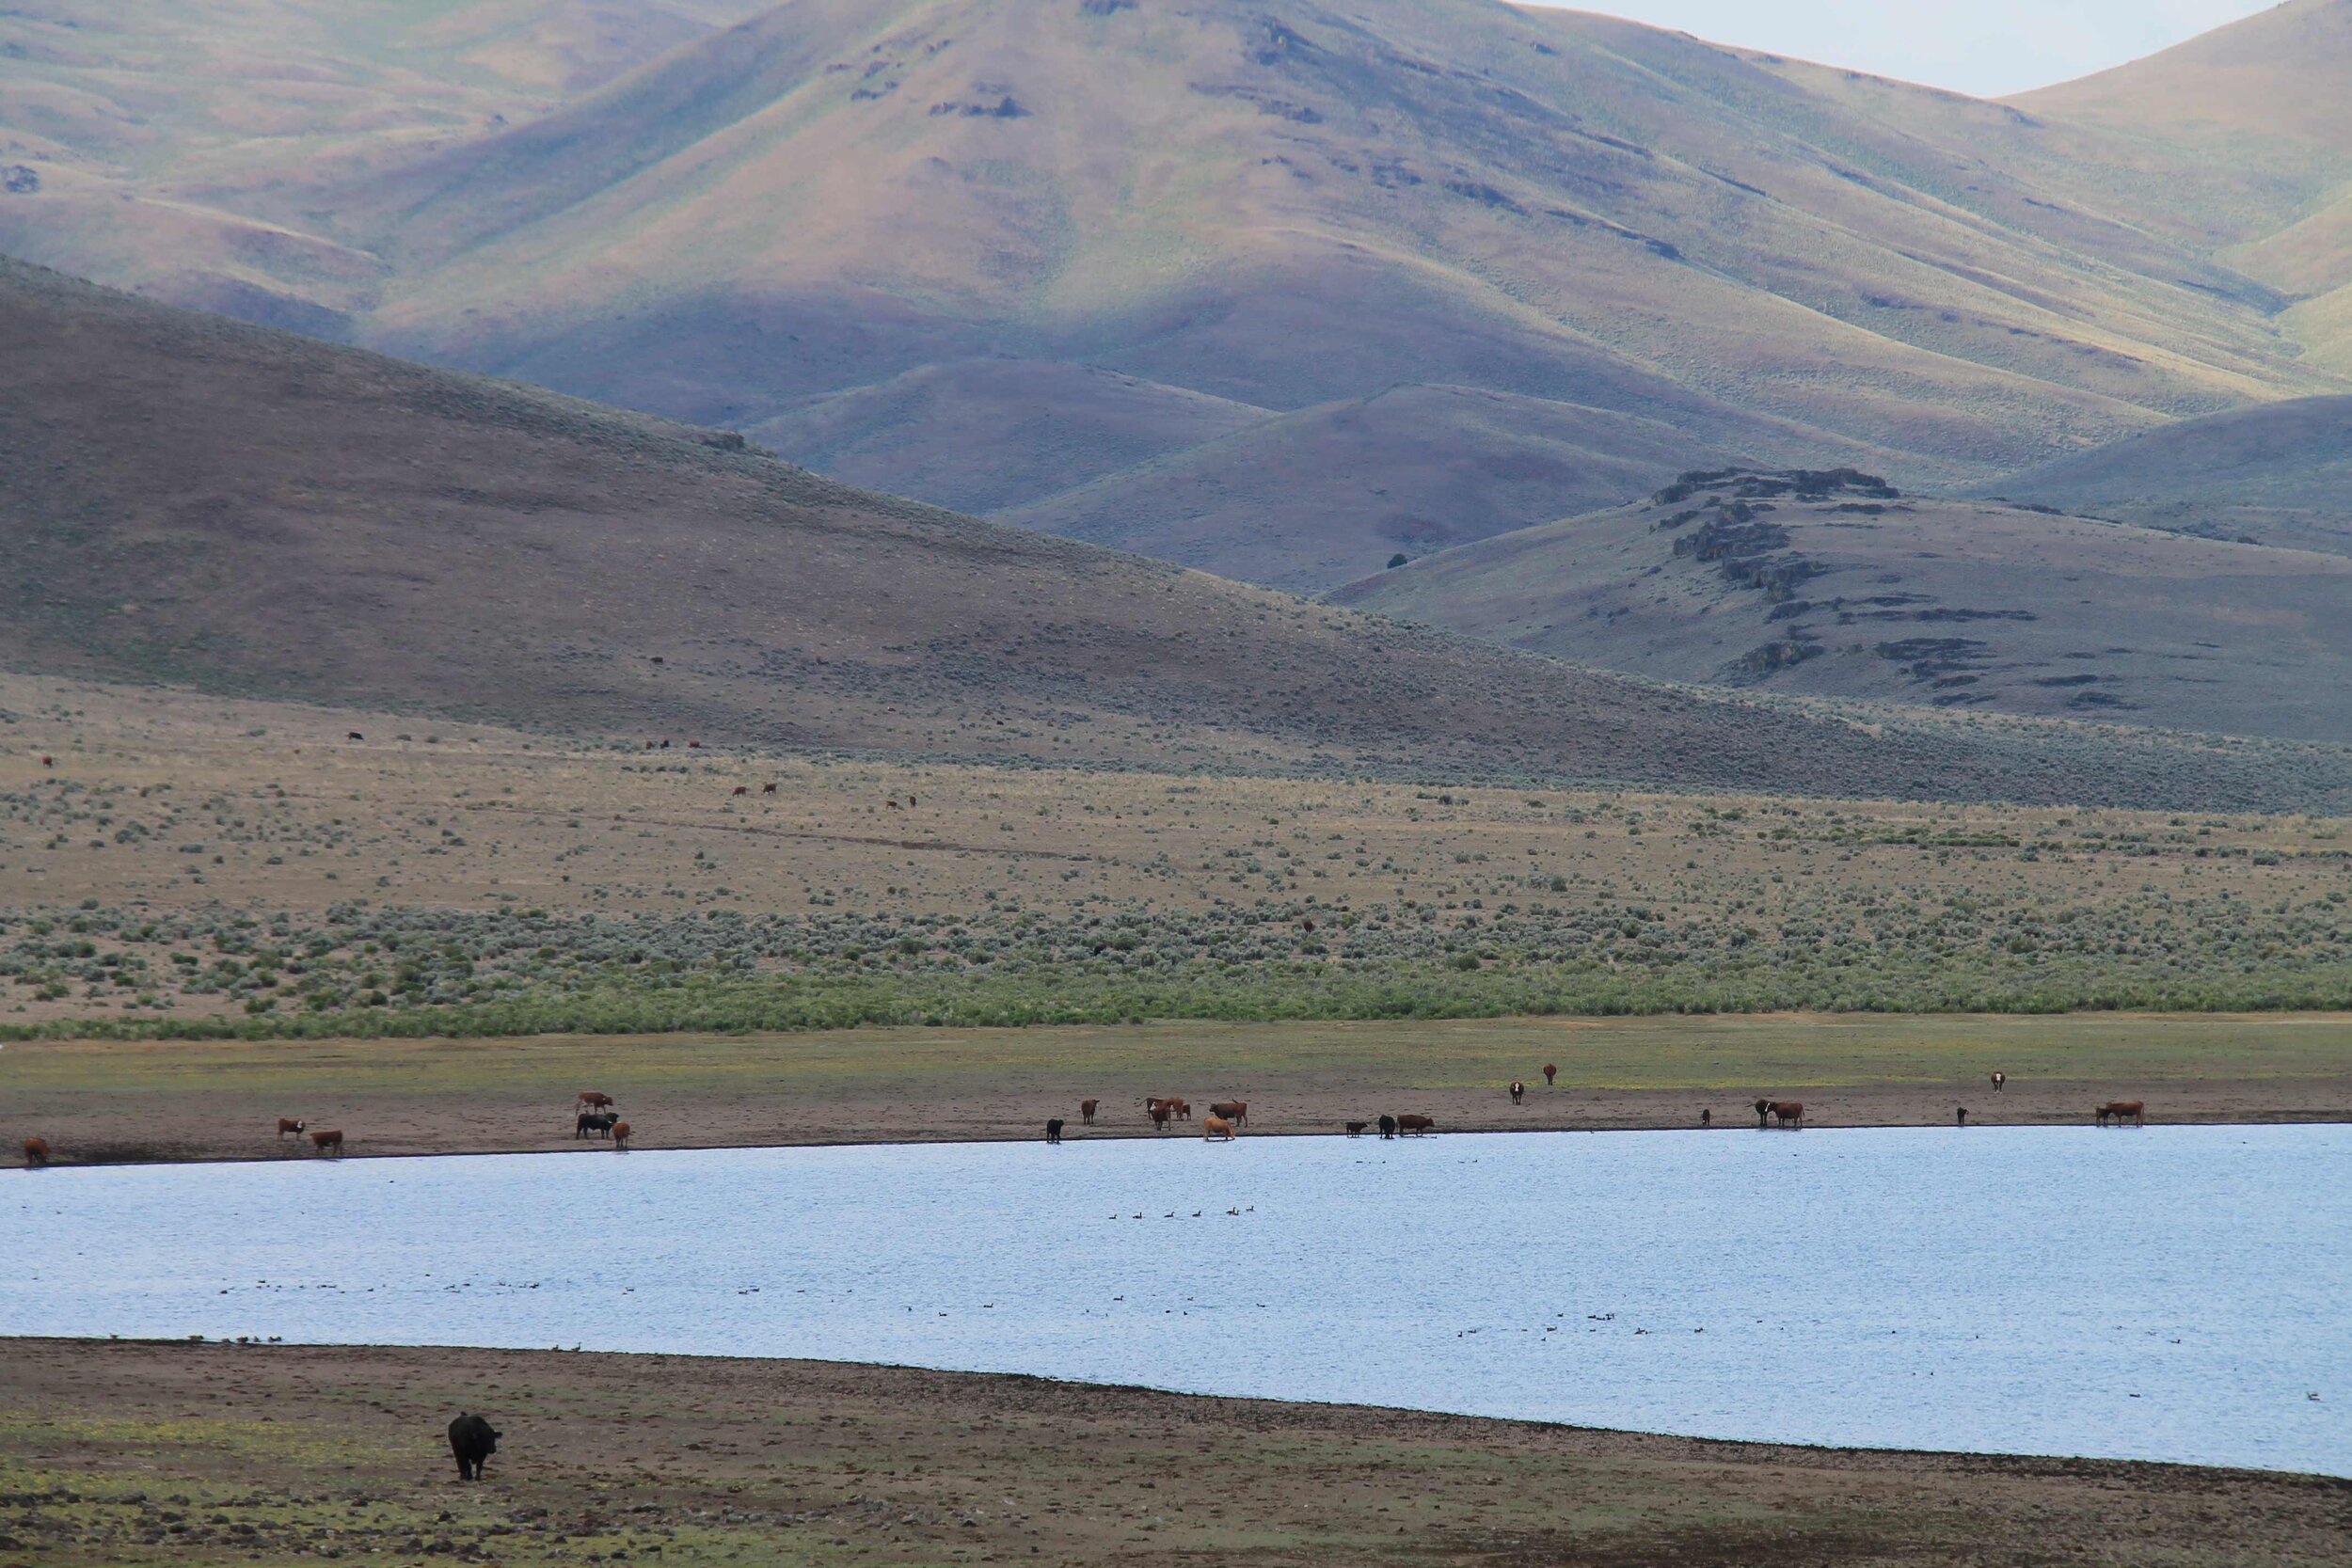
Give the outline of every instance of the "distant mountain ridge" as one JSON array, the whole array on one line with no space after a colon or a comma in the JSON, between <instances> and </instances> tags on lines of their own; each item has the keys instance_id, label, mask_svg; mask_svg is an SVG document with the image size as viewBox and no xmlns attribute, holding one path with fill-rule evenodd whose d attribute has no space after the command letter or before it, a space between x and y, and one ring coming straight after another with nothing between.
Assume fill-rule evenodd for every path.
<instances>
[{"instance_id":1,"label":"distant mountain ridge","mask_svg":"<svg viewBox=\"0 0 2352 1568\"><path fill-rule=\"evenodd\" d=\"M111 282L702 423L756 430L790 456L846 465L859 479L1305 587L1341 580L1409 521L1378 504L1390 480L1340 463L1301 475L1280 530L1239 529L1219 497L1266 494L1264 448L1220 416L1371 405L1399 387L1452 387L1668 426L1706 454L1884 471L1907 486L1983 483L2171 421L2247 404L2352 390L2336 347L2352 314L2328 268L2352 152L2320 108L2221 128L2161 106L2220 102L2265 71L2280 103L2352 70L2335 0L2300 0L2136 69L1995 105L1594 16L1468 0L792 0L780 5L459 0L426 32L378 23L269 42L259 0L120 0L101 49L98 0L48 0L82 24L72 35L23 11L0 17L0 136L37 188L0 199L0 245ZM1522 444L1488 421L1476 451L1561 474L1558 497L1488 495L1429 523L1447 541L1539 522L1662 470L1601 459L1573 468L1538 419ZM322 72L337 83L310 135L237 135L220 103L241 89L286 122L296 81ZM1033 362L1028 422L974 419L972 365ZM114 68L146 26L190 45L145 76ZM1116 417L1089 406L1092 376L1124 377ZM994 455L1014 482L975 484Z\"/></svg>"}]
</instances>

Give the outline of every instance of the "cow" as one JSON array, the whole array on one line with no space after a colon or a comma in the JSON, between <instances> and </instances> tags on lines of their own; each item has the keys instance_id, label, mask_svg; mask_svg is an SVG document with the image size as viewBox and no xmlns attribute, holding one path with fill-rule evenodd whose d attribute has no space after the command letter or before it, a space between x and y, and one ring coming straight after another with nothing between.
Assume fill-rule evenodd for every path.
<instances>
[{"instance_id":1,"label":"cow","mask_svg":"<svg viewBox=\"0 0 2352 1568\"><path fill-rule=\"evenodd\" d=\"M687 743L689 749L700 749L702 744L698 739L690 739Z\"/></svg>"},{"instance_id":2,"label":"cow","mask_svg":"<svg viewBox=\"0 0 2352 1568\"><path fill-rule=\"evenodd\" d=\"M2006 1075L2004 1071L1996 1070L1990 1074L1991 1085L1996 1093L2005 1092Z\"/></svg>"},{"instance_id":3,"label":"cow","mask_svg":"<svg viewBox=\"0 0 2352 1568\"><path fill-rule=\"evenodd\" d=\"M1089 1126L1094 1125L1100 1100L1089 1098L1081 1101L1080 1107L1083 1123Z\"/></svg>"},{"instance_id":4,"label":"cow","mask_svg":"<svg viewBox=\"0 0 2352 1568\"><path fill-rule=\"evenodd\" d=\"M43 754L40 758L40 765L45 768L54 768L55 764L53 755Z\"/></svg>"},{"instance_id":5,"label":"cow","mask_svg":"<svg viewBox=\"0 0 2352 1568\"><path fill-rule=\"evenodd\" d=\"M1703 1129L1711 1128L1711 1108L1703 1108L1700 1117L1700 1125Z\"/></svg>"},{"instance_id":6,"label":"cow","mask_svg":"<svg viewBox=\"0 0 2352 1568\"><path fill-rule=\"evenodd\" d=\"M1782 1102L1776 1101L1772 1103L1771 1109L1777 1126L1788 1127L1793 1123L1801 1126L1804 1107L1802 1102Z\"/></svg>"},{"instance_id":7,"label":"cow","mask_svg":"<svg viewBox=\"0 0 2352 1568\"><path fill-rule=\"evenodd\" d=\"M277 1119L277 1134L280 1137L288 1133L301 1134L307 1131L307 1123L302 1119L280 1117Z\"/></svg>"},{"instance_id":8,"label":"cow","mask_svg":"<svg viewBox=\"0 0 2352 1568\"><path fill-rule=\"evenodd\" d=\"M1967 1122L1968 1113L1967 1108L1963 1106L1957 1106L1956 1111L1956 1126L1964 1128Z\"/></svg>"},{"instance_id":9,"label":"cow","mask_svg":"<svg viewBox=\"0 0 2352 1568\"><path fill-rule=\"evenodd\" d=\"M1061 1142L1063 1129L1065 1124L1062 1117L1049 1118L1045 1125L1045 1141L1050 1145L1057 1145Z\"/></svg>"},{"instance_id":10,"label":"cow","mask_svg":"<svg viewBox=\"0 0 2352 1568\"><path fill-rule=\"evenodd\" d=\"M364 741L364 736L361 732L354 731L347 732L347 740L358 742Z\"/></svg>"},{"instance_id":11,"label":"cow","mask_svg":"<svg viewBox=\"0 0 2352 1568\"><path fill-rule=\"evenodd\" d=\"M1376 1119L1380 1137L1385 1140L1393 1138L1397 1132L1397 1120L1393 1116L1382 1115Z\"/></svg>"},{"instance_id":12,"label":"cow","mask_svg":"<svg viewBox=\"0 0 2352 1568\"><path fill-rule=\"evenodd\" d=\"M50 1164L53 1152L43 1137L34 1136L26 1138L23 1147L24 1159L26 1169L39 1169Z\"/></svg>"},{"instance_id":13,"label":"cow","mask_svg":"<svg viewBox=\"0 0 2352 1568\"><path fill-rule=\"evenodd\" d=\"M2131 1118L2136 1125L2144 1125L2144 1102L2137 1101L2107 1101L2095 1109L2094 1117L2097 1124L2104 1125L2111 1117L2120 1127L2125 1117Z\"/></svg>"},{"instance_id":14,"label":"cow","mask_svg":"<svg viewBox=\"0 0 2352 1568\"><path fill-rule=\"evenodd\" d=\"M1759 1129L1765 1128L1768 1124L1772 1102L1767 1099L1760 1098L1752 1103L1757 1117Z\"/></svg>"},{"instance_id":15,"label":"cow","mask_svg":"<svg viewBox=\"0 0 2352 1568\"><path fill-rule=\"evenodd\" d=\"M1542 1069L1548 1087L1555 1086L1554 1082L1558 1070L1555 1065L1547 1063Z\"/></svg>"},{"instance_id":16,"label":"cow","mask_svg":"<svg viewBox=\"0 0 2352 1568\"><path fill-rule=\"evenodd\" d=\"M580 1112L576 1118L575 1140L596 1135L611 1135L620 1119L615 1112Z\"/></svg>"},{"instance_id":17,"label":"cow","mask_svg":"<svg viewBox=\"0 0 2352 1568\"><path fill-rule=\"evenodd\" d=\"M595 1110L612 1109L614 1105L614 1100L608 1094L596 1091L584 1091L576 1096L576 1106Z\"/></svg>"},{"instance_id":18,"label":"cow","mask_svg":"<svg viewBox=\"0 0 2352 1568\"><path fill-rule=\"evenodd\" d=\"M1230 1101L1212 1103L1208 1110L1214 1115L1226 1119L1238 1126L1247 1122L1248 1105L1245 1101Z\"/></svg>"},{"instance_id":19,"label":"cow","mask_svg":"<svg viewBox=\"0 0 2352 1568\"><path fill-rule=\"evenodd\" d=\"M1170 1100L1167 1101L1173 1115L1184 1119L1190 1119L1191 1108L1188 1101L1180 1098Z\"/></svg>"},{"instance_id":20,"label":"cow","mask_svg":"<svg viewBox=\"0 0 2352 1568\"><path fill-rule=\"evenodd\" d=\"M749 792L748 786L737 785L731 790L731 798L739 798L747 796Z\"/></svg>"},{"instance_id":21,"label":"cow","mask_svg":"<svg viewBox=\"0 0 2352 1568\"><path fill-rule=\"evenodd\" d=\"M1524 1082L1515 1080L1508 1086L1508 1092L1511 1102L1515 1104L1523 1103L1526 1087Z\"/></svg>"},{"instance_id":22,"label":"cow","mask_svg":"<svg viewBox=\"0 0 2352 1568\"><path fill-rule=\"evenodd\" d=\"M1399 1134L1422 1134L1433 1130L1435 1126L1434 1118L1424 1115L1407 1114L1395 1117Z\"/></svg>"},{"instance_id":23,"label":"cow","mask_svg":"<svg viewBox=\"0 0 2352 1568\"><path fill-rule=\"evenodd\" d=\"M1149 1115L1157 1131L1166 1132L1172 1117L1172 1108L1167 1101L1152 1101L1149 1106Z\"/></svg>"},{"instance_id":24,"label":"cow","mask_svg":"<svg viewBox=\"0 0 2352 1568\"><path fill-rule=\"evenodd\" d=\"M1210 1116L1203 1120L1204 1141L1220 1139L1231 1142L1234 1136L1233 1122L1220 1117Z\"/></svg>"},{"instance_id":25,"label":"cow","mask_svg":"<svg viewBox=\"0 0 2352 1568\"><path fill-rule=\"evenodd\" d=\"M481 1416L461 1413L448 1427L449 1443L458 1466L461 1481L482 1480L485 1461L496 1451L500 1433Z\"/></svg>"},{"instance_id":26,"label":"cow","mask_svg":"<svg viewBox=\"0 0 2352 1568\"><path fill-rule=\"evenodd\" d=\"M895 799L886 800L886 809L897 810L900 809L899 804Z\"/></svg>"},{"instance_id":27,"label":"cow","mask_svg":"<svg viewBox=\"0 0 2352 1568\"><path fill-rule=\"evenodd\" d=\"M911 809L914 807L917 803L916 799L914 795L910 794L907 800L907 806Z\"/></svg>"},{"instance_id":28,"label":"cow","mask_svg":"<svg viewBox=\"0 0 2352 1568\"><path fill-rule=\"evenodd\" d=\"M344 1134L340 1129L310 1132L309 1136L316 1151L321 1154L331 1154L339 1157L343 1149Z\"/></svg>"},{"instance_id":29,"label":"cow","mask_svg":"<svg viewBox=\"0 0 2352 1568\"><path fill-rule=\"evenodd\" d=\"M776 795L778 786L776 783L769 782L762 786L761 793L764 797Z\"/></svg>"},{"instance_id":30,"label":"cow","mask_svg":"<svg viewBox=\"0 0 2352 1568\"><path fill-rule=\"evenodd\" d=\"M615 1123L611 1129L610 1135L616 1151L626 1151L631 1132L630 1124L624 1120Z\"/></svg>"},{"instance_id":31,"label":"cow","mask_svg":"<svg viewBox=\"0 0 2352 1568\"><path fill-rule=\"evenodd\" d=\"M1343 1122L1346 1136L1352 1138L1359 1136L1367 1129L1369 1123L1361 1120L1354 1120Z\"/></svg>"}]
</instances>

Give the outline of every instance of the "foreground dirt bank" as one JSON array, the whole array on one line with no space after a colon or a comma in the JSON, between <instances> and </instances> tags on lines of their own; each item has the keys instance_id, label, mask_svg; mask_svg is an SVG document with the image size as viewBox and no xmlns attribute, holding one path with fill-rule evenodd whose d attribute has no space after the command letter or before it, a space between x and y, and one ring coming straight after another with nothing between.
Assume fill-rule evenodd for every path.
<instances>
[{"instance_id":1,"label":"foreground dirt bank","mask_svg":"<svg viewBox=\"0 0 2352 1568\"><path fill-rule=\"evenodd\" d=\"M0 1340L0 1560L74 1565L274 1561L381 1554L500 1563L1144 1562L1572 1564L1582 1568L2110 1563L2204 1565L2341 1563L2352 1533L2352 1481L2175 1466L1790 1449L1704 1442L1366 1409L1211 1399L996 1377L817 1363L537 1353ZM442 1433L459 1410L485 1413L503 1434L484 1485L460 1486Z\"/></svg>"},{"instance_id":2,"label":"foreground dirt bank","mask_svg":"<svg viewBox=\"0 0 2352 1568\"><path fill-rule=\"evenodd\" d=\"M274 1042L30 1042L0 1051L0 1138L10 1162L26 1137L43 1137L59 1164L308 1157L308 1140L274 1132L281 1116L343 1131L353 1156L601 1148L574 1137L573 1098L587 1088L614 1095L644 1148L1040 1137L1046 1117L1064 1117L1073 1136L1153 1135L1142 1098L1182 1094L1199 1116L1220 1098L1247 1101L1249 1134L1326 1133L1387 1112L1430 1114L1442 1131L1695 1127L1706 1110L1719 1128L1754 1130L1756 1096L1803 1101L1808 1126L1951 1125L1964 1104L1974 1125L2089 1123L2092 1107L2110 1099L2144 1100L2151 1121L2352 1121L2352 1019L2340 1015L2146 1017L2106 1014L2037 1018L1798 1017L1238 1025L1200 1023L1009 1030L864 1030L773 1037L546 1037L521 1039ZM1096 1127L1083 1127L1077 1106L1088 1096L1101 1101ZM1521 1104L1504 1092L1515 1077L1530 1085ZM1556 1087L1540 1076L1547 1061L1562 1069Z\"/></svg>"}]
</instances>

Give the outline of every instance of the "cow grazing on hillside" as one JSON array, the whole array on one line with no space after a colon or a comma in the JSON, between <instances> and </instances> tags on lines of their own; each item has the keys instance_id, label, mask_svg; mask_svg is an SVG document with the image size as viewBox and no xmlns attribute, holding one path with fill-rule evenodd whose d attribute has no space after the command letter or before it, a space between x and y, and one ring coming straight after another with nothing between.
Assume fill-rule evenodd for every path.
<instances>
[{"instance_id":1,"label":"cow grazing on hillside","mask_svg":"<svg viewBox=\"0 0 2352 1568\"><path fill-rule=\"evenodd\" d=\"M495 1452L500 1435L482 1416L462 1414L449 1425L448 1434L450 1446L458 1466L461 1481L482 1480L485 1461Z\"/></svg>"},{"instance_id":2,"label":"cow grazing on hillside","mask_svg":"<svg viewBox=\"0 0 2352 1568\"><path fill-rule=\"evenodd\" d=\"M1050 1145L1058 1145L1062 1140L1062 1133L1065 1123L1063 1118L1056 1117L1048 1120L1045 1125L1045 1141Z\"/></svg>"},{"instance_id":3,"label":"cow grazing on hillside","mask_svg":"<svg viewBox=\"0 0 2352 1568\"><path fill-rule=\"evenodd\" d=\"M307 1123L302 1119L280 1117L277 1119L277 1134L280 1137L289 1133L300 1134L307 1132Z\"/></svg>"},{"instance_id":4,"label":"cow grazing on hillside","mask_svg":"<svg viewBox=\"0 0 2352 1568\"><path fill-rule=\"evenodd\" d=\"M731 798L746 797L749 793L749 786L738 785L731 790Z\"/></svg>"},{"instance_id":5,"label":"cow grazing on hillside","mask_svg":"<svg viewBox=\"0 0 2352 1568\"><path fill-rule=\"evenodd\" d=\"M54 757L44 753L40 758L40 765L45 768L55 768Z\"/></svg>"},{"instance_id":6,"label":"cow grazing on hillside","mask_svg":"<svg viewBox=\"0 0 2352 1568\"><path fill-rule=\"evenodd\" d=\"M1091 1098L1081 1101L1080 1108L1084 1124L1089 1126L1094 1125L1096 1114L1099 1106L1099 1100Z\"/></svg>"},{"instance_id":7,"label":"cow grazing on hillside","mask_svg":"<svg viewBox=\"0 0 2352 1568\"><path fill-rule=\"evenodd\" d=\"M309 1136L316 1151L321 1154L329 1154L339 1157L343 1150L344 1135L340 1129L310 1132Z\"/></svg>"},{"instance_id":8,"label":"cow grazing on hillside","mask_svg":"<svg viewBox=\"0 0 2352 1568\"><path fill-rule=\"evenodd\" d=\"M761 793L764 797L776 795L778 786L775 783L771 782L762 785Z\"/></svg>"},{"instance_id":9,"label":"cow grazing on hillside","mask_svg":"<svg viewBox=\"0 0 2352 1568\"><path fill-rule=\"evenodd\" d=\"M50 1164L53 1152L43 1137L32 1136L24 1141L23 1151L24 1164L27 1169L39 1169Z\"/></svg>"},{"instance_id":10,"label":"cow grazing on hillside","mask_svg":"<svg viewBox=\"0 0 2352 1568\"><path fill-rule=\"evenodd\" d=\"M361 732L354 731L347 732L347 739L351 741L364 741L364 736Z\"/></svg>"}]
</instances>

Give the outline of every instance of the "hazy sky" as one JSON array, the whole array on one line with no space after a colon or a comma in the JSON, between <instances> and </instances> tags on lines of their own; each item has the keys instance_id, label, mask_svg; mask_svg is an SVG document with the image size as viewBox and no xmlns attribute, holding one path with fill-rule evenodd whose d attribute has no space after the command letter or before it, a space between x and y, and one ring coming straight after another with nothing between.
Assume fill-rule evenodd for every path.
<instances>
[{"instance_id":1,"label":"hazy sky","mask_svg":"<svg viewBox=\"0 0 2352 1568\"><path fill-rule=\"evenodd\" d=\"M1998 96L2080 76L2144 55L2218 25L2268 8L2274 0L1582 0L1572 8L1598 11L1689 32L1705 38L1984 96Z\"/></svg>"}]
</instances>

